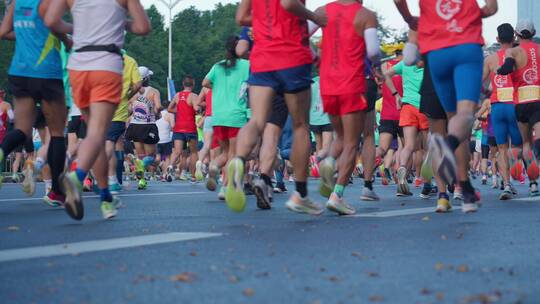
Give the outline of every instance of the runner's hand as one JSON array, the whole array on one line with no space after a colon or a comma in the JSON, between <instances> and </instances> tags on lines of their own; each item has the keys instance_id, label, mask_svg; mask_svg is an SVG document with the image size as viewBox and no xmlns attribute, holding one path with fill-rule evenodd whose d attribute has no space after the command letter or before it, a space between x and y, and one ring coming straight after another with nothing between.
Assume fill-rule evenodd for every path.
<instances>
[{"instance_id":1,"label":"runner's hand","mask_svg":"<svg viewBox=\"0 0 540 304\"><path fill-rule=\"evenodd\" d=\"M318 26L323 27L327 25L328 20L326 15L318 14L314 14L314 17L312 21L318 25Z\"/></svg>"}]
</instances>

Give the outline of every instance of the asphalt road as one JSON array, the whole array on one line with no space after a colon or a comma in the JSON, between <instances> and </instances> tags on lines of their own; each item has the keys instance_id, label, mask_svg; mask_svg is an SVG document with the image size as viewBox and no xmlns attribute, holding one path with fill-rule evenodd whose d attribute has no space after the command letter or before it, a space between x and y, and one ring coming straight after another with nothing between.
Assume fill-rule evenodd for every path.
<instances>
[{"instance_id":1,"label":"asphalt road","mask_svg":"<svg viewBox=\"0 0 540 304\"><path fill-rule=\"evenodd\" d=\"M277 195L273 210L257 210L253 196L245 213L234 214L202 185L175 182L168 184L150 183L147 191L127 190L121 196L126 206L113 221L102 221L97 197L86 198L86 218L80 222L72 221L64 211L49 208L37 197L27 199L17 185L7 183L0 191L0 297L2 303L395 303L540 303L540 198L526 198L526 187L519 184L520 200L501 202L496 199L499 192L479 184L485 205L477 214L463 214L458 209L449 214L434 214L435 199L425 200L418 198L419 189L413 189L415 198L395 198L395 186L375 186L383 201L367 203L359 201L361 180L355 180L356 184L348 188L345 195L358 210L358 217L340 217L328 212L319 217L294 214L284 208L286 195ZM317 181L310 181L312 196L322 200L315 192ZM43 188L40 184L38 191L41 196Z\"/></svg>"}]
</instances>

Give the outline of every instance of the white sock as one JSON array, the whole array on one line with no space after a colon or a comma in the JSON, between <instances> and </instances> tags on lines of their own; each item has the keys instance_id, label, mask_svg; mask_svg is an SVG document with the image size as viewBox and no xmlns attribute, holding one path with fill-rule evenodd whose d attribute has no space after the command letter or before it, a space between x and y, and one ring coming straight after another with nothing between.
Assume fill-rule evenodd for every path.
<instances>
[{"instance_id":1,"label":"white sock","mask_svg":"<svg viewBox=\"0 0 540 304\"><path fill-rule=\"evenodd\" d=\"M41 171L45 164L45 160L41 157L38 156L35 161L34 163L34 167L36 172L41 172Z\"/></svg>"},{"instance_id":2,"label":"white sock","mask_svg":"<svg viewBox=\"0 0 540 304\"><path fill-rule=\"evenodd\" d=\"M52 180L48 179L50 180L44 180L45 186L45 195L47 195L51 189L52 187Z\"/></svg>"},{"instance_id":3,"label":"white sock","mask_svg":"<svg viewBox=\"0 0 540 304\"><path fill-rule=\"evenodd\" d=\"M109 176L108 179L108 184L111 185L118 184L117 176L115 175L111 176Z\"/></svg>"}]
</instances>

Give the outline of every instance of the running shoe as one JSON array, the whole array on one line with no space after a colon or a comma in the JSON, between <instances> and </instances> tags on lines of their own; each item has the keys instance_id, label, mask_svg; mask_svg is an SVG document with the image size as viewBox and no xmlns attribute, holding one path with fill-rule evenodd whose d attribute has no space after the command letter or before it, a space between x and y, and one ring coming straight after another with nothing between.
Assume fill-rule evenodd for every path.
<instances>
[{"instance_id":1,"label":"running shoe","mask_svg":"<svg viewBox=\"0 0 540 304\"><path fill-rule=\"evenodd\" d=\"M221 200L225 200L225 187L221 187L219 192L218 193L218 199Z\"/></svg>"},{"instance_id":2,"label":"running shoe","mask_svg":"<svg viewBox=\"0 0 540 304\"><path fill-rule=\"evenodd\" d=\"M378 195L373 190L366 187L363 187L362 193L360 198L364 201L378 201L379 199Z\"/></svg>"},{"instance_id":3,"label":"running shoe","mask_svg":"<svg viewBox=\"0 0 540 304\"><path fill-rule=\"evenodd\" d=\"M461 194L461 190L457 190L454 192L453 199L455 200L459 200L463 201L464 199L464 197L462 193Z\"/></svg>"},{"instance_id":4,"label":"running shoe","mask_svg":"<svg viewBox=\"0 0 540 304\"><path fill-rule=\"evenodd\" d=\"M462 212L466 213L470 213L477 212L479 207L481 206L480 199L480 195L476 190L474 192L470 193L469 193L465 191L464 190L463 195Z\"/></svg>"},{"instance_id":5,"label":"running shoe","mask_svg":"<svg viewBox=\"0 0 540 304\"><path fill-rule=\"evenodd\" d=\"M76 172L71 172L63 176L62 181L63 189L66 195L65 200L65 209L69 216L76 220L81 220L84 216L84 207L82 201L82 185L77 176Z\"/></svg>"},{"instance_id":6,"label":"running shoe","mask_svg":"<svg viewBox=\"0 0 540 304\"><path fill-rule=\"evenodd\" d=\"M114 183L110 185L109 184L109 188L112 194L117 194L122 190L122 186L118 183Z\"/></svg>"},{"instance_id":7,"label":"running shoe","mask_svg":"<svg viewBox=\"0 0 540 304\"><path fill-rule=\"evenodd\" d=\"M11 177L11 182L14 183L19 183L20 181L20 177L18 173L13 173Z\"/></svg>"},{"instance_id":8,"label":"running shoe","mask_svg":"<svg viewBox=\"0 0 540 304\"><path fill-rule=\"evenodd\" d=\"M356 211L352 206L348 205L344 199L345 198L340 198L336 193L332 193L329 199L326 204L326 208L331 211L338 213L340 215L352 215L356 213Z\"/></svg>"},{"instance_id":9,"label":"running shoe","mask_svg":"<svg viewBox=\"0 0 540 304\"><path fill-rule=\"evenodd\" d=\"M244 185L244 192L246 196L254 195L255 194L252 186L251 183L247 182Z\"/></svg>"},{"instance_id":10,"label":"running shoe","mask_svg":"<svg viewBox=\"0 0 540 304\"><path fill-rule=\"evenodd\" d=\"M518 194L517 190L511 183L509 184L510 188L511 191L514 196Z\"/></svg>"},{"instance_id":11,"label":"running shoe","mask_svg":"<svg viewBox=\"0 0 540 304\"><path fill-rule=\"evenodd\" d=\"M335 185L336 180L335 175L335 159L327 158L320 162L319 167L319 172L321 177L320 181L319 192L323 197L330 197L331 194Z\"/></svg>"},{"instance_id":12,"label":"running shoe","mask_svg":"<svg viewBox=\"0 0 540 304\"><path fill-rule=\"evenodd\" d=\"M386 173L386 171L387 169L382 166L380 167L379 168L381 179L381 181L382 185L387 186L389 183L389 177Z\"/></svg>"},{"instance_id":13,"label":"running shoe","mask_svg":"<svg viewBox=\"0 0 540 304\"><path fill-rule=\"evenodd\" d=\"M48 206L56 208L57 207L63 206L65 203L65 196L63 195L57 194L53 191L49 191L47 195L43 197L43 200Z\"/></svg>"},{"instance_id":14,"label":"running shoe","mask_svg":"<svg viewBox=\"0 0 540 304\"><path fill-rule=\"evenodd\" d=\"M186 171L182 171L179 177L180 180L185 181L189 180L189 177Z\"/></svg>"},{"instance_id":15,"label":"running shoe","mask_svg":"<svg viewBox=\"0 0 540 304\"><path fill-rule=\"evenodd\" d=\"M104 219L109 219L113 218L117 215L118 211L113 202L102 201L101 205L101 209L102 215Z\"/></svg>"},{"instance_id":16,"label":"running shoe","mask_svg":"<svg viewBox=\"0 0 540 304\"><path fill-rule=\"evenodd\" d=\"M171 174L167 174L166 177L166 181L170 183L171 182L173 181L173 176Z\"/></svg>"},{"instance_id":17,"label":"running shoe","mask_svg":"<svg viewBox=\"0 0 540 304\"><path fill-rule=\"evenodd\" d=\"M429 183L424 183L424 184L423 188L419 196L423 199L430 199L433 191L432 192L433 188L432 185Z\"/></svg>"},{"instance_id":18,"label":"running shoe","mask_svg":"<svg viewBox=\"0 0 540 304\"><path fill-rule=\"evenodd\" d=\"M245 182L243 181L244 175L244 165L243 161L239 158L233 158L229 163L227 173L228 181L226 190L225 194L228 207L232 210L236 212L241 212L245 209L246 203L246 198L243 187Z\"/></svg>"},{"instance_id":19,"label":"running shoe","mask_svg":"<svg viewBox=\"0 0 540 304\"><path fill-rule=\"evenodd\" d=\"M529 196L533 197L540 196L540 193L538 188L538 184L536 182L532 182L530 183L529 192Z\"/></svg>"},{"instance_id":20,"label":"running shoe","mask_svg":"<svg viewBox=\"0 0 540 304\"><path fill-rule=\"evenodd\" d=\"M406 168L402 167L400 167L397 172L398 183L397 192L396 196L411 196L412 194L409 189L408 183L406 179L407 172Z\"/></svg>"},{"instance_id":21,"label":"running shoe","mask_svg":"<svg viewBox=\"0 0 540 304\"><path fill-rule=\"evenodd\" d=\"M431 152L429 149L422 163L421 170L421 176L423 180L430 181L433 177L432 158Z\"/></svg>"},{"instance_id":22,"label":"running shoe","mask_svg":"<svg viewBox=\"0 0 540 304\"><path fill-rule=\"evenodd\" d=\"M309 197L301 198L299 193L295 191L286 203L286 207L291 211L299 213L304 213L317 216L324 212L324 208L319 204L310 200Z\"/></svg>"},{"instance_id":23,"label":"running shoe","mask_svg":"<svg viewBox=\"0 0 540 304\"><path fill-rule=\"evenodd\" d=\"M93 191L93 183L91 179L90 178L86 178L83 183L83 191L85 192L89 192Z\"/></svg>"},{"instance_id":24,"label":"running shoe","mask_svg":"<svg viewBox=\"0 0 540 304\"><path fill-rule=\"evenodd\" d=\"M286 193L288 190L283 182L276 183L276 185L273 189L273 192L276 193Z\"/></svg>"},{"instance_id":25,"label":"running shoe","mask_svg":"<svg viewBox=\"0 0 540 304\"><path fill-rule=\"evenodd\" d=\"M443 137L437 134L432 134L430 138L429 148L433 162L433 169L436 173L442 180L446 184L454 184L456 177L457 172L455 155L448 146L445 141Z\"/></svg>"},{"instance_id":26,"label":"running shoe","mask_svg":"<svg viewBox=\"0 0 540 304\"><path fill-rule=\"evenodd\" d=\"M216 166L212 164L211 164L209 168L208 178L206 182L206 188L210 191L215 191L217 187L217 177L219 173L219 168Z\"/></svg>"},{"instance_id":27,"label":"running shoe","mask_svg":"<svg viewBox=\"0 0 540 304\"><path fill-rule=\"evenodd\" d=\"M25 164L23 172L24 178L22 185L22 188L25 193L29 196L33 196L35 192L35 187L36 183L35 182L34 169L34 165L33 161L29 160L27 160Z\"/></svg>"},{"instance_id":28,"label":"running shoe","mask_svg":"<svg viewBox=\"0 0 540 304\"><path fill-rule=\"evenodd\" d=\"M257 199L257 207L260 209L271 209L271 203L272 199L271 195L272 191L272 187L267 185L262 179L257 179L255 182L253 187L254 193Z\"/></svg>"},{"instance_id":29,"label":"running shoe","mask_svg":"<svg viewBox=\"0 0 540 304\"><path fill-rule=\"evenodd\" d=\"M200 160L196 162L196 168L195 177L197 181L202 181L204 178L202 171L202 168L203 164Z\"/></svg>"},{"instance_id":30,"label":"running shoe","mask_svg":"<svg viewBox=\"0 0 540 304\"><path fill-rule=\"evenodd\" d=\"M141 178L138 183L138 190L146 190L147 188L147 182L145 178Z\"/></svg>"},{"instance_id":31,"label":"running shoe","mask_svg":"<svg viewBox=\"0 0 540 304\"><path fill-rule=\"evenodd\" d=\"M487 175L483 174L485 175L482 175L482 177L481 184L483 185L487 185L487 179L488 179Z\"/></svg>"},{"instance_id":32,"label":"running shoe","mask_svg":"<svg viewBox=\"0 0 540 304\"><path fill-rule=\"evenodd\" d=\"M502 193L500 194L499 199L500 200L508 200L512 199L513 195L511 187L507 184L504 189Z\"/></svg>"},{"instance_id":33,"label":"running shoe","mask_svg":"<svg viewBox=\"0 0 540 304\"><path fill-rule=\"evenodd\" d=\"M420 188L422 186L423 182L423 180L421 178L417 177L416 177L414 181L415 187L416 188Z\"/></svg>"},{"instance_id":34,"label":"running shoe","mask_svg":"<svg viewBox=\"0 0 540 304\"><path fill-rule=\"evenodd\" d=\"M435 211L438 213L444 213L449 212L452 208L448 195L445 193L440 193L437 202L437 206Z\"/></svg>"},{"instance_id":35,"label":"running shoe","mask_svg":"<svg viewBox=\"0 0 540 304\"><path fill-rule=\"evenodd\" d=\"M125 206L124 205L123 203L118 196L114 195L113 194L113 199L112 203L115 208L115 209L119 209Z\"/></svg>"}]
</instances>

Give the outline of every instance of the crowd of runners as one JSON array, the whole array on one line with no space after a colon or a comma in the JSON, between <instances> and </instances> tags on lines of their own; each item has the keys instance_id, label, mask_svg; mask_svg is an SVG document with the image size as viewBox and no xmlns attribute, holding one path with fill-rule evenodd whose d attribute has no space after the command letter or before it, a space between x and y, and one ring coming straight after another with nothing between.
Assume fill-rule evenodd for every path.
<instances>
[{"instance_id":1,"label":"crowd of runners","mask_svg":"<svg viewBox=\"0 0 540 304\"><path fill-rule=\"evenodd\" d=\"M460 201L463 212L475 212L480 206L480 196L469 180L478 178L501 191L500 200L509 200L519 195L511 183L529 183L529 196L538 196L538 161L540 157L540 110L539 45L532 40L536 33L533 22L521 19L515 27L508 23L497 26L498 50L490 52L484 49L481 20L497 13L497 0L487 0L481 8L475 0L420 0L420 16L412 16L405 0L393 0L410 29L407 41L382 46L377 35L377 15L363 6L362 0L336 0L310 12L302 0L241 1L235 18L242 31L230 35L223 44L223 59L211 67L201 84L188 74L181 80L182 90L167 101L152 85L153 72L123 51L125 31L144 36L152 30L140 0L6 0L7 8L0 29L0 39L15 40L15 50L7 76L11 104L5 101L6 92L0 89L0 171L11 171L11 182L22 182L23 191L32 197L38 180L44 181L44 202L53 207L62 207L77 221L84 217L83 191L94 191L100 195L103 218L113 218L122 204L117 195L134 180L139 190L147 189L149 179L165 182L181 181L204 184L234 211L243 211L251 194L260 209L271 209L274 193L291 192L285 207L296 212L318 215L327 209L340 215L354 215L357 200L378 201L373 183L394 184L397 197L412 196L411 187L421 188L421 199L437 198L435 212L449 212L453 201ZM354 178L363 178L361 198L347 197L345 187L355 187ZM308 195L308 178L318 178L319 194ZM309 36L322 32L322 36L315 44ZM286 189L286 181L294 182L294 191ZM62 19L69 10L73 22ZM321 195L327 203L316 203Z\"/></svg>"}]
</instances>

